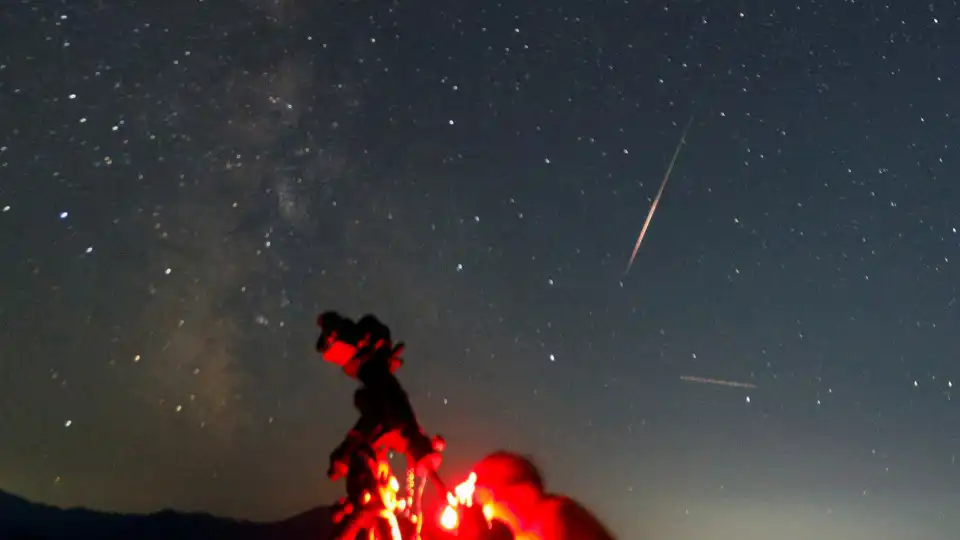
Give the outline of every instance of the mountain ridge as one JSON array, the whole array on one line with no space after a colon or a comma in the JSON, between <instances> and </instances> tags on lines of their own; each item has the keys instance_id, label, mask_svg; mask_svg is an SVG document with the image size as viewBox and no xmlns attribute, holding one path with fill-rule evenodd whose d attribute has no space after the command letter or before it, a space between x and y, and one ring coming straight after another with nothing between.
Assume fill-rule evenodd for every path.
<instances>
[{"instance_id":1,"label":"mountain ridge","mask_svg":"<svg viewBox=\"0 0 960 540\"><path fill-rule=\"evenodd\" d=\"M332 535L329 507L319 506L278 521L260 522L220 517L200 512L180 512L168 508L147 514L129 514L98 511L79 507L63 508L31 501L0 489L0 540L126 540L133 538L140 540L200 540L226 539L237 540L328 540Z\"/></svg>"}]
</instances>

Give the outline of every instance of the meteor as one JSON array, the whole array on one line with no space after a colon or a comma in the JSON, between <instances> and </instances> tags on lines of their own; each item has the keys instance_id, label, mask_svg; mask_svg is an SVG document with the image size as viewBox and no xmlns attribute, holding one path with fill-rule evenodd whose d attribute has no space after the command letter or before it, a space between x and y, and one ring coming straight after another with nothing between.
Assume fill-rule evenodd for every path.
<instances>
[{"instance_id":1,"label":"meteor","mask_svg":"<svg viewBox=\"0 0 960 540\"><path fill-rule=\"evenodd\" d=\"M740 388L753 389L758 387L752 383L748 383L733 381L693 376L679 376L682 381L704 384L709 384Z\"/></svg>"},{"instance_id":2,"label":"meteor","mask_svg":"<svg viewBox=\"0 0 960 540\"><path fill-rule=\"evenodd\" d=\"M670 176L681 149L685 142L685 138L694 118L692 115L682 133L681 138L677 146L661 184L649 210L646 218L641 230L624 274L628 273L633 264L641 244Z\"/></svg>"}]
</instances>

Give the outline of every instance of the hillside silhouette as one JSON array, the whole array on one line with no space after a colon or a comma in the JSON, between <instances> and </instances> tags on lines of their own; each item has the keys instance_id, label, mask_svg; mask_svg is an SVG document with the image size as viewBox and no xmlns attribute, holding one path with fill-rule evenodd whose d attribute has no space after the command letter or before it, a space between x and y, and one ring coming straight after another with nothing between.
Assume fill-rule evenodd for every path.
<instances>
[{"instance_id":1,"label":"hillside silhouette","mask_svg":"<svg viewBox=\"0 0 960 540\"><path fill-rule=\"evenodd\" d=\"M318 507L281 521L271 522L256 522L221 518L201 513L183 513L167 510L149 514L125 514L102 512L79 508L64 509L33 502L0 490L0 540L214 540L218 539L245 540L324 540L331 539L330 512L328 507Z\"/></svg>"}]
</instances>

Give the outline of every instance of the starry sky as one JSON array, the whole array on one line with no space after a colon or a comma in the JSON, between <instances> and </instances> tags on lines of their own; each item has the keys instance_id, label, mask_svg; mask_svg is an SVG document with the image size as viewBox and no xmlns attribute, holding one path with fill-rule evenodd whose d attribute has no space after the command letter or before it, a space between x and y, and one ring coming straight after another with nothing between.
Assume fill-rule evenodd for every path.
<instances>
[{"instance_id":1,"label":"starry sky","mask_svg":"<svg viewBox=\"0 0 960 540\"><path fill-rule=\"evenodd\" d=\"M727 540L826 538L941 540L955 534L960 496L960 415L951 393L959 382L957 285L960 275L960 185L956 181L960 134L960 9L954 2L612 1L461 2L282 0L148 2L23 0L0 15L0 489L52 504L144 513L165 507L255 519L278 519L336 499L343 487L326 480L327 455L354 420L353 383L314 353L316 314L325 309L378 314L408 346L402 377L426 429L448 439L445 475L455 479L485 453L504 446L536 456L553 487L585 501L624 539ZM623 275L631 250L685 124L693 124L634 266ZM738 382L753 388L697 382L692 377Z\"/></svg>"}]
</instances>

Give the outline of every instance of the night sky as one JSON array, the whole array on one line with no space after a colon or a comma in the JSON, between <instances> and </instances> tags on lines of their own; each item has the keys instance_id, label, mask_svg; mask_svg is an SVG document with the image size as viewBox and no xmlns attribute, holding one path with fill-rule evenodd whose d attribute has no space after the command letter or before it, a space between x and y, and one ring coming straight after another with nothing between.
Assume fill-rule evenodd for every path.
<instances>
[{"instance_id":1,"label":"night sky","mask_svg":"<svg viewBox=\"0 0 960 540\"><path fill-rule=\"evenodd\" d=\"M944 540L960 528L960 405L950 399L960 379L958 298L960 228L960 10L955 2L611 1L421 2L293 0L129 2L8 1L0 22L0 489L50 504L142 513L166 507L262 520L277 519L335 500L343 488L326 480L327 456L354 420L353 383L314 352L317 312L377 313L408 346L402 380L427 430L449 441L443 474L458 480L481 455L503 446L536 456L553 488L585 501L624 539L672 540ZM668 163L690 115L693 125L631 272L623 270ZM738 382L755 389L693 381L686 376Z\"/></svg>"}]
</instances>

